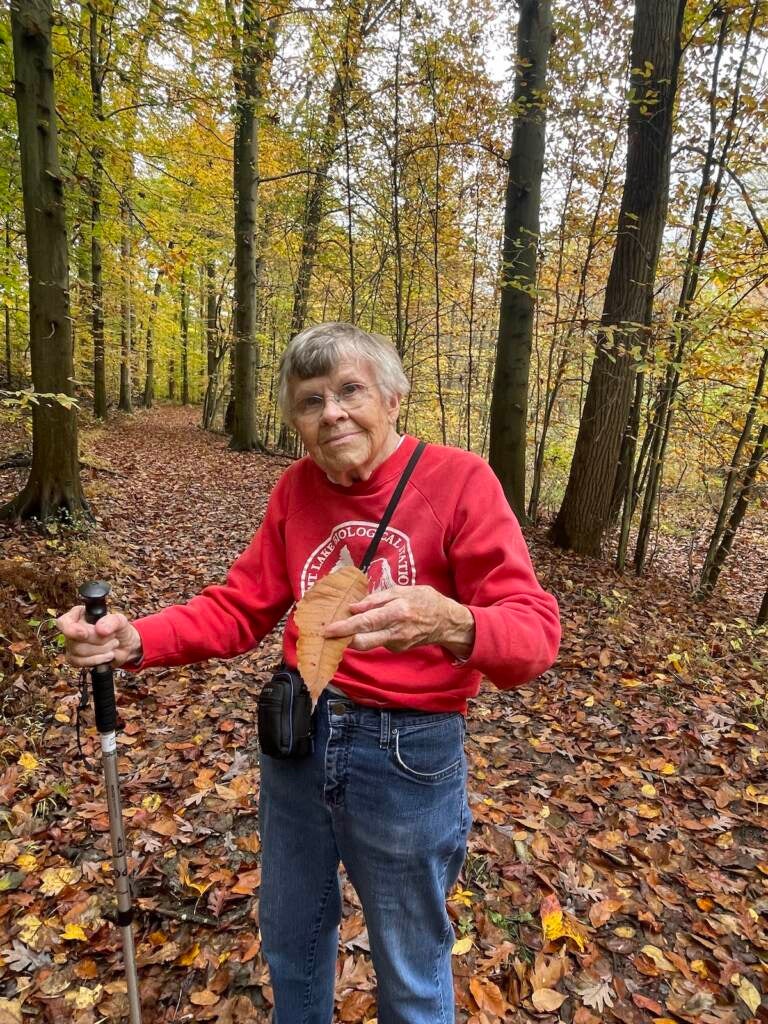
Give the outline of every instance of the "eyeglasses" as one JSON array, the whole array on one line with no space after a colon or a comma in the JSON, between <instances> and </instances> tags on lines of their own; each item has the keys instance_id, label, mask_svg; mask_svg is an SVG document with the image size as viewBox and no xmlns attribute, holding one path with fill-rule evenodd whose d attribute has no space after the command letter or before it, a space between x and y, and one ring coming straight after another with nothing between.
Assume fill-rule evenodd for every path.
<instances>
[{"instance_id":1,"label":"eyeglasses","mask_svg":"<svg viewBox=\"0 0 768 1024\"><path fill-rule=\"evenodd\" d=\"M295 417L307 420L319 419L323 412L327 401L331 399L340 407L346 411L354 410L361 407L369 398L370 386L355 382L350 382L342 385L338 391L329 391L324 395L314 394L306 396L293 405L293 410Z\"/></svg>"}]
</instances>

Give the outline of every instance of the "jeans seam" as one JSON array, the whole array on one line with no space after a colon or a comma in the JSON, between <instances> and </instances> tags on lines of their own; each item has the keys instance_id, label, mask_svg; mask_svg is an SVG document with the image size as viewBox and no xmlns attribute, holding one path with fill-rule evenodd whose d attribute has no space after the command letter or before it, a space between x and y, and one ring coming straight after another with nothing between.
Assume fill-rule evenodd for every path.
<instances>
[{"instance_id":1,"label":"jeans seam","mask_svg":"<svg viewBox=\"0 0 768 1024\"><path fill-rule=\"evenodd\" d=\"M452 927L449 919L448 919L434 968L434 982L435 988L439 995L440 1007L440 1024L447 1024L446 1011L443 992L440 983L439 971L441 962L444 957L447 941L452 932ZM458 830L455 835L455 847L457 847L462 831L465 804L464 793L465 786L463 784L459 790L459 798L460 802L458 820ZM443 860L441 871L441 890L445 893L447 870L452 854L448 854Z\"/></svg>"},{"instance_id":2,"label":"jeans seam","mask_svg":"<svg viewBox=\"0 0 768 1024\"><path fill-rule=\"evenodd\" d=\"M329 897L334 883L338 878L338 870L334 869L324 890L310 945L308 961L309 975L309 980L302 1013L302 1024L307 1021L308 1014L312 1007L315 976L314 966L320 929Z\"/></svg>"}]
</instances>

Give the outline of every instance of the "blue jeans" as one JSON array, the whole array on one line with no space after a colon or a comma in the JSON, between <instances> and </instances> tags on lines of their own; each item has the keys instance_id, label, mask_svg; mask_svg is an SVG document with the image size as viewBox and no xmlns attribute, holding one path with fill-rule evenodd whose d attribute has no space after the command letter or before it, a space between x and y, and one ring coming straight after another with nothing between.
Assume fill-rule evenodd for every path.
<instances>
[{"instance_id":1,"label":"blue jeans","mask_svg":"<svg viewBox=\"0 0 768 1024\"><path fill-rule=\"evenodd\" d=\"M260 827L262 842L260 921L264 954L269 966L275 1000L273 1024L332 1024L341 903L338 869L341 860L362 902L377 979L379 1024L453 1024L455 1019L451 961L453 933L444 900L460 874L471 820L466 795L466 763L463 745L465 724L462 714L374 710L325 692L318 703L314 754L304 759L282 761L261 755Z\"/></svg>"}]
</instances>

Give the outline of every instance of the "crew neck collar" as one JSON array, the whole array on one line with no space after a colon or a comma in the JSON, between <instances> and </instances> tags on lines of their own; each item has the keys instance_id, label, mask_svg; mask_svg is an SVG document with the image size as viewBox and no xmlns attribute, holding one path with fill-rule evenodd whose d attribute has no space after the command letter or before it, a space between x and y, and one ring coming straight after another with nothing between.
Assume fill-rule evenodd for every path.
<instances>
[{"instance_id":1,"label":"crew neck collar","mask_svg":"<svg viewBox=\"0 0 768 1024\"><path fill-rule=\"evenodd\" d=\"M416 438L407 434L401 435L397 445L393 452L376 468L367 480L360 480L348 485L333 482L313 461L312 464L317 473L321 475L325 483L340 495L361 495L376 492L380 487L394 476L400 474L404 468L410 455L418 442Z\"/></svg>"}]
</instances>

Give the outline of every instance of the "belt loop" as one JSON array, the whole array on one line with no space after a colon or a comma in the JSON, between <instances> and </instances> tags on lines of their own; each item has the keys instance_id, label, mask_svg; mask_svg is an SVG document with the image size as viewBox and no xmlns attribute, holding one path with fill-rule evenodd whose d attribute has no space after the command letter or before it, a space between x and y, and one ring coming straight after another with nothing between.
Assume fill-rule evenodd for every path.
<instances>
[{"instance_id":1,"label":"belt loop","mask_svg":"<svg viewBox=\"0 0 768 1024\"><path fill-rule=\"evenodd\" d=\"M380 749L388 749L390 738L390 711L381 711L380 738Z\"/></svg>"}]
</instances>

